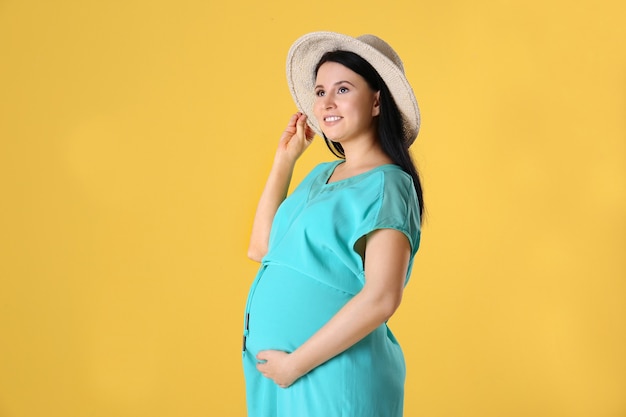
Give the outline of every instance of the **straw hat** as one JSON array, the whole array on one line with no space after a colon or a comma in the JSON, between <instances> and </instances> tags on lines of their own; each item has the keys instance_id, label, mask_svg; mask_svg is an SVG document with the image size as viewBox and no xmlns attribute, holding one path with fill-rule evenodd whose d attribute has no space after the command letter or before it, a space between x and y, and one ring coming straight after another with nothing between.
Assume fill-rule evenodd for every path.
<instances>
[{"instance_id":1,"label":"straw hat","mask_svg":"<svg viewBox=\"0 0 626 417\"><path fill-rule=\"evenodd\" d=\"M356 38L333 32L314 32L305 35L296 40L289 50L287 61L287 80L293 98L299 110L307 115L309 124L318 135L322 136L322 132L313 113L313 107L315 99L314 90L315 76L314 71L316 66L323 54L329 51L342 50L354 52L370 63L380 75L389 89L394 100L401 113L405 135L404 139L408 146L412 144L418 134L420 123L420 114L416 98L404 72L403 64L396 52L383 40L373 35L363 35Z\"/></svg>"}]
</instances>

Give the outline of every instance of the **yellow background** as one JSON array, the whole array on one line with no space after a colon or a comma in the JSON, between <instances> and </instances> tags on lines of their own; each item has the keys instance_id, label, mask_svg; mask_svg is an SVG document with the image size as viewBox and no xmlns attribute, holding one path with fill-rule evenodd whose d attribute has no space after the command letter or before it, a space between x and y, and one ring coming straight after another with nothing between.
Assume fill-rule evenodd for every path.
<instances>
[{"instance_id":1,"label":"yellow background","mask_svg":"<svg viewBox=\"0 0 626 417\"><path fill-rule=\"evenodd\" d=\"M271 162L275 142L294 109L285 81L284 62L289 45L300 35L315 30L332 30L354 35L374 33L389 41L401 55L421 106L424 126L413 150L423 176L428 214L412 280L392 324L407 358L406 417L625 417L626 411L626 28L623 1L456 1L374 2L361 0L302 2L274 1L31 1L1 0L0 7L0 411L1 417L234 417L246 415L240 349L243 307L257 266L245 256L253 212ZM298 165L295 182L317 163L332 158L319 139Z\"/></svg>"}]
</instances>

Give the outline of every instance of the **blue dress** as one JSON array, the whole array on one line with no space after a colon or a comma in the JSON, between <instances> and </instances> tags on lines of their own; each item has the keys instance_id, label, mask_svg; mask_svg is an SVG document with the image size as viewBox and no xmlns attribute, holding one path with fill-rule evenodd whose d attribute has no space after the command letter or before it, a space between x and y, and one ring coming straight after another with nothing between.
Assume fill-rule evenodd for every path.
<instances>
[{"instance_id":1,"label":"blue dress","mask_svg":"<svg viewBox=\"0 0 626 417\"><path fill-rule=\"evenodd\" d=\"M258 351L270 349L292 352L302 344L335 315L364 286L364 237L374 230L388 228L399 230L407 236L412 251L406 278L408 282L420 238L419 208L412 178L396 165L388 164L340 181L327 183L335 168L342 160L319 164L280 206L275 216L269 238L269 248L250 290L245 313L243 363L246 385L246 398L249 417L401 417L403 410L405 363L400 346L385 323L350 348L304 375L288 388L280 388L256 369Z\"/></svg>"}]
</instances>

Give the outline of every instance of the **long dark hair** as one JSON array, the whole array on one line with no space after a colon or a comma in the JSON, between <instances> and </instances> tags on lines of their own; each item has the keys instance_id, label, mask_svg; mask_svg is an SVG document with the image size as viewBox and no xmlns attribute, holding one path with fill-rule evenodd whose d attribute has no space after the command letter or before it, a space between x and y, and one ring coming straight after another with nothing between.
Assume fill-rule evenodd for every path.
<instances>
[{"instance_id":1,"label":"long dark hair","mask_svg":"<svg viewBox=\"0 0 626 417\"><path fill-rule=\"evenodd\" d=\"M316 77L319 69L325 62L334 62L343 65L364 78L372 90L380 92L380 112L377 125L378 135L382 149L390 157L394 164L399 166L412 177L418 199L420 216L420 222L423 217L424 207L422 188L420 178L406 143L401 114L386 84L370 63L357 54L349 51L338 50L325 53L316 66L314 76ZM325 142L332 153L339 158L345 158L345 154L341 144L330 140L324 135Z\"/></svg>"}]
</instances>

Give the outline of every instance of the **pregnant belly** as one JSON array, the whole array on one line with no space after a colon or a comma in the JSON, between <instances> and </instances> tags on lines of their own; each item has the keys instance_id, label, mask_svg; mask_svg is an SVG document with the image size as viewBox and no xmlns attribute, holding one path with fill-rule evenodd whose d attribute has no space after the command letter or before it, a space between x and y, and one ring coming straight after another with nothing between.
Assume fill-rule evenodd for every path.
<instances>
[{"instance_id":1,"label":"pregnant belly","mask_svg":"<svg viewBox=\"0 0 626 417\"><path fill-rule=\"evenodd\" d=\"M255 355L261 350L273 349L291 352L297 348L327 322L342 308L352 295L332 288L298 272L290 268L274 265L267 265L260 275L256 287L251 293L249 303L248 335L246 345L248 350Z\"/></svg>"}]
</instances>

